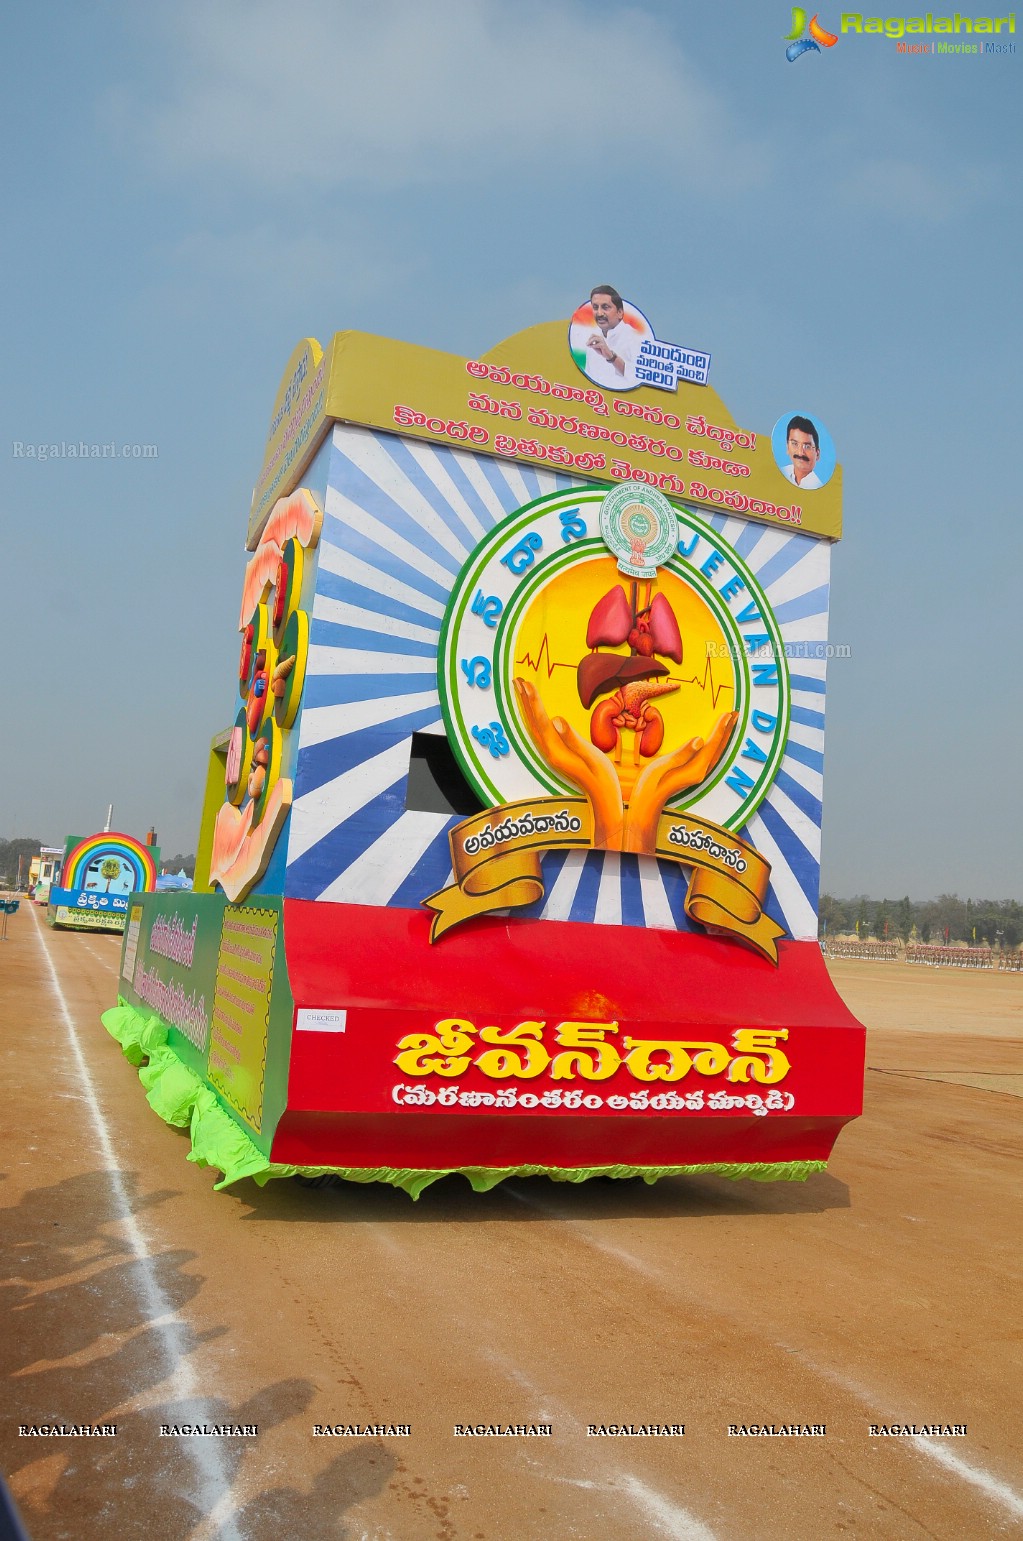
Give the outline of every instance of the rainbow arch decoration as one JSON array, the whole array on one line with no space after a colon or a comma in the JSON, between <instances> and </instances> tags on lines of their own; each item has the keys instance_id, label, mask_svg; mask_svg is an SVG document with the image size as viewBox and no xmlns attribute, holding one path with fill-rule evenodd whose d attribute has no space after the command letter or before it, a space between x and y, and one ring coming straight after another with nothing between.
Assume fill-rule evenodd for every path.
<instances>
[{"instance_id":1,"label":"rainbow arch decoration","mask_svg":"<svg viewBox=\"0 0 1023 1541\"><path fill-rule=\"evenodd\" d=\"M67 838L59 886L51 887L47 913L48 922L57 928L123 932L128 914L130 895L155 892L160 853L158 847L148 845L133 836L121 832L105 831L87 837L73 836Z\"/></svg>"}]
</instances>

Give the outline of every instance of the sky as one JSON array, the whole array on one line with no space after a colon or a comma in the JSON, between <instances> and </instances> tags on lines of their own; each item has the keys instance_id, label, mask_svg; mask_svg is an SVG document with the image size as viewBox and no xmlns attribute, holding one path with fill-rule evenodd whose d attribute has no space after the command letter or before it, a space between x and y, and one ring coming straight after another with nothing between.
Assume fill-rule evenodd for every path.
<instances>
[{"instance_id":1,"label":"sky","mask_svg":"<svg viewBox=\"0 0 1023 1541\"><path fill-rule=\"evenodd\" d=\"M164 854L195 851L209 739L232 720L247 513L278 382L295 343L357 328L475 358L525 326L569 316L598 274L644 310L658 334L712 352L712 383L740 425L765 433L796 402L828 424L844 469L844 535L833 555L830 638L849 652L829 665L822 888L833 893L1023 899L1018 591L1023 571L1017 438L1021 416L1020 325L1022 24L1007 55L908 56L888 37L843 35L836 46L786 61L792 10L782 3L582 0L378 0L54 4L11 10L5 28L0 494L8 663L0 776L0 837L33 836L52 844L100 829L113 802L115 827L140 835L155 824ZM114 442L117 458L30 458L26 445ZM819 18L838 32L837 8Z\"/></svg>"}]
</instances>

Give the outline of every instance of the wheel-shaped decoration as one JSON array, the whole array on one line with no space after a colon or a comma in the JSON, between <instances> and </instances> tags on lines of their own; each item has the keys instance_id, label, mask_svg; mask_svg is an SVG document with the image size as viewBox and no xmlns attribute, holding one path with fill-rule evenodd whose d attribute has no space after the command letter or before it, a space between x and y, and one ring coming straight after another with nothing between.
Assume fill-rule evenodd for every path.
<instances>
[{"instance_id":1,"label":"wheel-shaped decoration","mask_svg":"<svg viewBox=\"0 0 1023 1541\"><path fill-rule=\"evenodd\" d=\"M253 680L256 660L261 653L265 654L266 647L271 635L271 631L268 610L266 604L258 604L255 609L242 633L242 641L239 661L238 682L239 692L243 700L248 700Z\"/></svg>"},{"instance_id":2,"label":"wheel-shaped decoration","mask_svg":"<svg viewBox=\"0 0 1023 1541\"><path fill-rule=\"evenodd\" d=\"M283 639L288 620L296 611L301 599L305 568L305 551L294 536L283 547L274 587L273 605L271 615L274 642L279 652L284 652Z\"/></svg>"},{"instance_id":3,"label":"wheel-shaped decoration","mask_svg":"<svg viewBox=\"0 0 1023 1541\"><path fill-rule=\"evenodd\" d=\"M243 705L238 712L229 743L225 775L226 796L229 802L238 807L247 797L247 784L252 755L252 742L248 731L246 709Z\"/></svg>"},{"instance_id":4,"label":"wheel-shaped decoration","mask_svg":"<svg viewBox=\"0 0 1023 1541\"><path fill-rule=\"evenodd\" d=\"M252 745L251 770L248 782L248 790L253 802L253 824L258 823L266 807L269 796L280 777L283 753L283 735L271 713L266 719Z\"/></svg>"},{"instance_id":5,"label":"wheel-shaped decoration","mask_svg":"<svg viewBox=\"0 0 1023 1541\"><path fill-rule=\"evenodd\" d=\"M291 728L296 720L305 681L309 644L309 617L303 610L293 610L283 630L277 663L271 685L273 696L273 715L280 728L286 730Z\"/></svg>"},{"instance_id":6,"label":"wheel-shaped decoration","mask_svg":"<svg viewBox=\"0 0 1023 1541\"><path fill-rule=\"evenodd\" d=\"M293 746L289 738L300 709L309 649L309 616L301 609L303 593L311 584L309 553L318 541L323 512L307 489L298 489L275 504L248 565L243 589L241 639L238 680L241 702L229 742L225 782L225 800L216 817L210 866L210 880L221 887L233 903L242 900L265 870L291 805Z\"/></svg>"},{"instance_id":7,"label":"wheel-shaped decoration","mask_svg":"<svg viewBox=\"0 0 1023 1541\"><path fill-rule=\"evenodd\" d=\"M253 631L248 679L241 682L240 689L246 704L246 717L249 733L253 738L257 735L261 725L272 709L271 679L277 662L277 654L270 628L270 611L267 603L259 603L246 631Z\"/></svg>"}]
</instances>

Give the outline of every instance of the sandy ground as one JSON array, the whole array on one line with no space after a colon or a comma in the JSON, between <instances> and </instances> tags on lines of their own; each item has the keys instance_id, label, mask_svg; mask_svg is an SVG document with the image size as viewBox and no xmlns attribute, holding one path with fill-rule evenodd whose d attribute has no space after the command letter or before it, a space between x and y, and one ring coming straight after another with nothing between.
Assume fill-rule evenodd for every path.
<instances>
[{"instance_id":1,"label":"sandy ground","mask_svg":"<svg viewBox=\"0 0 1023 1541\"><path fill-rule=\"evenodd\" d=\"M49 932L40 913L24 903L0 946L0 1050L5 1096L0 1167L2 1279L0 1463L35 1541L279 1541L597 1541L819 1541L825 1537L973 1541L1023 1533L1018 1381L1023 977L838 961L832 971L843 996L869 1027L866 1115L841 1135L829 1172L801 1185L695 1180L561 1187L533 1179L478 1197L457 1177L429 1189L418 1204L385 1188L309 1191L290 1182L212 1193L213 1175L185 1162L186 1140L150 1113L134 1073L98 1021L116 995L117 938ZM590 1423L684 1423L684 1438L606 1438L587 1434ZM117 1423L116 1438L21 1438L19 1424ZM259 1426L255 1438L165 1438L159 1427L198 1421ZM729 1437L729 1423L826 1424L826 1438ZM454 1424L551 1424L550 1438L455 1438ZM965 1438L871 1437L871 1423L966 1424ZM409 1437L314 1438L313 1424L410 1424Z\"/></svg>"}]
</instances>

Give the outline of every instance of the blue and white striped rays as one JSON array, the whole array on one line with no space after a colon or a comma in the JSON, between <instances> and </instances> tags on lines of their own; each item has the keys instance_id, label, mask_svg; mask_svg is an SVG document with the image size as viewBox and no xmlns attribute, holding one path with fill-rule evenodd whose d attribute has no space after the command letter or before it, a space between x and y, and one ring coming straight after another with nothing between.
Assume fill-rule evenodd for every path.
<instances>
[{"instance_id":1,"label":"blue and white striped rays","mask_svg":"<svg viewBox=\"0 0 1023 1541\"><path fill-rule=\"evenodd\" d=\"M717 514L710 519L721 537L747 562L763 588L780 628L788 661L792 702L789 734L782 763L764 802L741 833L772 865L772 875L767 910L797 938L816 938L823 780L824 716L830 560L830 543Z\"/></svg>"},{"instance_id":2,"label":"blue and white striped rays","mask_svg":"<svg viewBox=\"0 0 1023 1541\"><path fill-rule=\"evenodd\" d=\"M405 808L412 733L444 733L437 684L438 640L448 597L462 564L495 523L537 497L586 483L561 475L469 452L338 425L334 431L312 616L310 657L301 718L285 892L290 897L411 908L453 880L447 835L456 818ZM795 936L815 935L823 754L823 711L829 550L828 543L719 515L710 521L746 561L767 592L789 653L793 698L792 726L782 766L765 801L742 833L773 863L769 911ZM685 873L673 864L613 853L550 853L543 861L546 896L519 916L695 930L684 915Z\"/></svg>"},{"instance_id":3,"label":"blue and white striped rays","mask_svg":"<svg viewBox=\"0 0 1023 1541\"><path fill-rule=\"evenodd\" d=\"M494 524L531 499L571 486L566 477L472 454L340 426L334 434L312 616L310 656L301 721L285 890L289 896L412 908L447 881L451 872L447 832L457 819L404 808L412 733L444 733L437 684L437 644L448 594L463 563Z\"/></svg>"}]
</instances>

